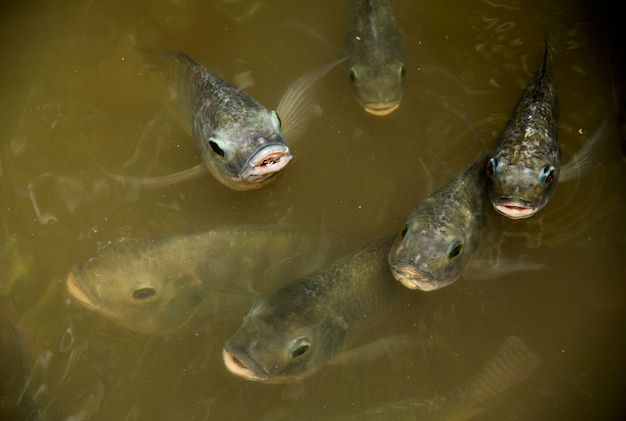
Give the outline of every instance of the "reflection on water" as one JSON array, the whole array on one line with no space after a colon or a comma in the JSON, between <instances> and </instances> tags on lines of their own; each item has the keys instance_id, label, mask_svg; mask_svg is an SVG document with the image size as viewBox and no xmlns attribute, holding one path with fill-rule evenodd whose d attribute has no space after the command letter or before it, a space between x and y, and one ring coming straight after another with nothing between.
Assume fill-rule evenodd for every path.
<instances>
[{"instance_id":1,"label":"reflection on water","mask_svg":"<svg viewBox=\"0 0 626 421\"><path fill-rule=\"evenodd\" d=\"M46 419L288 419L293 417L321 419L398 401L435 396L457 388L477 373L489 354L510 335L518 336L541 362L531 377L502 394L476 419L619 419L625 345L621 326L626 312L624 278L619 262L625 251L625 168L621 156L615 95L622 82L612 68L601 13L594 9L593 22L581 3L560 1L415 2L399 0L393 2L407 51L405 92L399 109L382 118L365 114L355 100L343 68L333 69L315 88L322 115L313 118L308 132L290 146L295 158L276 181L258 191L232 192L207 175L156 190L121 184L107 176L105 170L139 177L171 174L201 162L193 140L156 98L141 71L141 63L122 42L129 33L149 49L183 51L230 82L246 73L247 91L267 107L274 109L288 84L306 71L338 58L344 32L347 2L262 1L221 1L57 2L37 0L6 10L0 24L3 96L0 100L0 191L2 242L20 251L0 258L3 308L2 353L25 362L9 366L7 378L23 378L0 404L0 415L21 418L27 413ZM322 226L343 249L357 249L368 242L397 231L420 200L471 162L481 149L476 130L488 146L494 144L522 90L541 59L545 26L552 28L556 50L555 74L560 100L560 139L565 163L607 118L609 120L593 154L594 166L580 179L560 184L549 205L532 219L513 221L489 212L478 259L531 259L547 268L494 279L458 282L434 293L417 293L411 304L393 310L392 326L381 326L378 338L392 331L420 338L418 346L393 348L374 359L356 359L322 370L303 382L287 385L256 384L231 376L222 365L221 348L240 323L243 312L231 315L214 331L152 336L133 333L71 301L63 283L71 266L94 257L105 244L123 236L156 236L230 224L277 223L296 226Z\"/></svg>"}]
</instances>

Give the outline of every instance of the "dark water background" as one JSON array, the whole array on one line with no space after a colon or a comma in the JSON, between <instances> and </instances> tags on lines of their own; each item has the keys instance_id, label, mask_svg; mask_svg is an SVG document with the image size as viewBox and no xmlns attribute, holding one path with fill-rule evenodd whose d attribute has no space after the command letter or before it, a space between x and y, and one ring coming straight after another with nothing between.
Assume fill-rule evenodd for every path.
<instances>
[{"instance_id":1,"label":"dark water background","mask_svg":"<svg viewBox=\"0 0 626 421\"><path fill-rule=\"evenodd\" d=\"M125 40L129 33L149 49L183 51L230 81L248 71L256 84L246 90L269 108L275 107L287 85L305 71L337 58L342 41L347 3L335 1L153 1L129 2L32 1L4 9L0 27L2 69L0 81L0 215L5 242L17 245L25 268L11 288L8 265L0 269L13 310L0 313L20 328L5 328L14 342L1 351L15 362L15 348L23 352L23 363L10 363L1 374L13 384L1 402L8 408L23 393L20 408L5 410L18 419L32 411L44 419L144 420L149 419L275 419L281 416L322 419L339 412L411 397L424 398L455 389L472 376L508 335L518 335L538 356L542 363L531 378L512 389L478 417L485 420L620 419L623 412L625 284L623 259L626 249L626 164L620 153L618 117L623 67L616 61L619 36L610 29L610 4L569 1L393 1L408 54L405 96L398 110L383 119L365 114L355 101L344 69L336 69L316 86L322 116L314 118L306 135L290 144L295 158L277 180L259 191L237 192L226 189L208 175L170 187L148 189L119 184L107 177L102 168L134 176L165 175L200 163L194 142L160 105ZM352 249L400 229L409 213L425 196L471 162L481 149L465 119L475 125L488 144L494 144L523 88L541 60L545 26L553 32L556 51L555 73L561 105L560 139L564 163L606 119L602 137L593 153L593 167L581 179L560 185L550 204L532 219L512 221L490 212L479 255L480 259L523 258L546 265L544 271L459 282L436 293L416 293L414 305L394 310L392 324L379 327L380 337L391 331L414 335L419 345L389 350L383 357L327 368L301 383L285 385L256 384L234 377L223 367L220 348L241 321L241 314L210 332L151 337L134 334L91 313L70 300L63 281L72 265L93 257L102 245L124 235L150 236L229 224L275 222L324 227ZM312 35L310 28L324 37L327 43Z\"/></svg>"}]
</instances>

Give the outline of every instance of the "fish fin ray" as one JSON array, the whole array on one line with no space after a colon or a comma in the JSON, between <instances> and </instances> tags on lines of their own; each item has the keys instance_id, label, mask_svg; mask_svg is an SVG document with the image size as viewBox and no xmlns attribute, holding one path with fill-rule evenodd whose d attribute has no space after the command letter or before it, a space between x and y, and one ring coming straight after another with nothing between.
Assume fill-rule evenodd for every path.
<instances>
[{"instance_id":1,"label":"fish fin ray","mask_svg":"<svg viewBox=\"0 0 626 421\"><path fill-rule=\"evenodd\" d=\"M571 180L577 178L589 169L592 165L591 154L592 148L601 137L607 124L607 119L605 119L574 156L562 167L559 179L562 182Z\"/></svg>"}]
</instances>

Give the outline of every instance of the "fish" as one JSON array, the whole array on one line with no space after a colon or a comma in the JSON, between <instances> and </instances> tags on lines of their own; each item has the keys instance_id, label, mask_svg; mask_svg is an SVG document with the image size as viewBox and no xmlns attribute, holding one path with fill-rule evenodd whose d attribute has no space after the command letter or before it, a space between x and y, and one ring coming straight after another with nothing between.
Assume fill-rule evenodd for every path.
<instances>
[{"instance_id":1,"label":"fish","mask_svg":"<svg viewBox=\"0 0 626 421\"><path fill-rule=\"evenodd\" d=\"M393 236L375 242L348 255L331 265L291 282L252 304L244 316L242 324L223 346L223 358L225 367L233 374L247 380L269 383L289 383L304 379L327 365L351 343L368 320L378 320L385 311L393 307L394 300L403 290L390 274L386 258Z\"/></svg>"},{"instance_id":2,"label":"fish","mask_svg":"<svg viewBox=\"0 0 626 421\"><path fill-rule=\"evenodd\" d=\"M147 57L149 74L160 77L169 104L174 104L179 122L190 131L196 141L203 163L177 173L154 178L127 177L104 171L111 177L121 182L150 187L162 187L180 182L203 173L207 169L224 186L239 191L258 189L272 181L283 170L293 157L285 138L301 136L310 117L315 114L312 86L335 66L342 62L344 58L321 65L304 74L288 87L275 110L269 110L247 93L226 81L184 53L155 51L134 47ZM128 43L134 43L134 38L130 37Z\"/></svg>"},{"instance_id":3,"label":"fish","mask_svg":"<svg viewBox=\"0 0 626 421\"><path fill-rule=\"evenodd\" d=\"M403 94L405 75L405 51L403 37L394 17L391 5L387 0L350 0L344 46L350 78L357 100L367 113L378 116L385 116L391 113L399 107Z\"/></svg>"},{"instance_id":4,"label":"fish","mask_svg":"<svg viewBox=\"0 0 626 421\"><path fill-rule=\"evenodd\" d=\"M451 284L457 280L468 263L474 256L478 247L484 216L483 206L487 181L485 171L488 154L483 151L471 165L425 199L413 210L401 232L396 238L388 253L389 266L395 279L407 288L425 291L433 291Z\"/></svg>"},{"instance_id":5,"label":"fish","mask_svg":"<svg viewBox=\"0 0 626 421\"><path fill-rule=\"evenodd\" d=\"M503 215L512 219L528 218L544 207L553 195L559 180L561 151L558 141L559 120L557 91L553 77L553 50L548 36L546 36L542 63L525 89L495 147L494 155L489 159L486 167L489 178L489 196L494 209Z\"/></svg>"},{"instance_id":6,"label":"fish","mask_svg":"<svg viewBox=\"0 0 626 421\"><path fill-rule=\"evenodd\" d=\"M104 247L96 257L72 267L66 279L67 289L73 300L90 310L134 332L153 335L165 335L178 331L196 317L207 330L234 314L240 314L251 300L259 297L262 292L271 290L273 279L294 279L320 267L325 258L327 239L304 230L285 228L269 225L251 225L214 228L141 240L122 238Z\"/></svg>"},{"instance_id":7,"label":"fish","mask_svg":"<svg viewBox=\"0 0 626 421\"><path fill-rule=\"evenodd\" d=\"M409 420L454 421L464 421L469 420L488 409L493 400L514 386L530 377L540 364L540 360L518 336L508 336L474 378L458 388L448 393L435 395L425 399L415 398L396 401L380 405L361 411L345 413L330 417L329 420L365 420L369 421L394 419Z\"/></svg>"}]
</instances>

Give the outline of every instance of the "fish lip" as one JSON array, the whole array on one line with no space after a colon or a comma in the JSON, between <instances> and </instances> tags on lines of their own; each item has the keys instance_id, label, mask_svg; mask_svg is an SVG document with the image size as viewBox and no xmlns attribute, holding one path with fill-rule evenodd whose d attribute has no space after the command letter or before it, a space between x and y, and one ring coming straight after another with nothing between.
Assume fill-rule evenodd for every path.
<instances>
[{"instance_id":1,"label":"fish lip","mask_svg":"<svg viewBox=\"0 0 626 421\"><path fill-rule=\"evenodd\" d=\"M395 103L372 104L368 104L364 105L365 111L372 115L379 116L385 116L391 113L396 110L399 106L401 102L393 102Z\"/></svg>"},{"instance_id":2,"label":"fish lip","mask_svg":"<svg viewBox=\"0 0 626 421\"><path fill-rule=\"evenodd\" d=\"M80 284L75 275L76 269L72 269L68 275L66 282L67 289L71 296L86 306L92 308L99 308L100 306L90 289L84 284Z\"/></svg>"},{"instance_id":3,"label":"fish lip","mask_svg":"<svg viewBox=\"0 0 626 421\"><path fill-rule=\"evenodd\" d=\"M233 374L252 381L265 381L269 380L269 375L262 370L245 352L234 349L234 346L229 342L224 345L222 354L225 367ZM251 366L257 369L250 368Z\"/></svg>"},{"instance_id":4,"label":"fish lip","mask_svg":"<svg viewBox=\"0 0 626 421\"><path fill-rule=\"evenodd\" d=\"M496 211L512 219L520 219L527 218L535 214L539 210L536 206L530 202L526 201L508 198L499 198L492 203Z\"/></svg>"},{"instance_id":5,"label":"fish lip","mask_svg":"<svg viewBox=\"0 0 626 421\"><path fill-rule=\"evenodd\" d=\"M251 181L259 181L267 178L283 169L292 158L289 148L285 144L277 142L263 144L258 148L252 156L246 163L241 175L242 178Z\"/></svg>"},{"instance_id":6,"label":"fish lip","mask_svg":"<svg viewBox=\"0 0 626 421\"><path fill-rule=\"evenodd\" d=\"M439 288L438 287L433 279L432 274L419 270L410 265L399 263L392 263L391 268L394 277L407 288L415 290L417 289L423 291L431 291Z\"/></svg>"}]
</instances>

